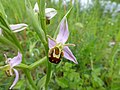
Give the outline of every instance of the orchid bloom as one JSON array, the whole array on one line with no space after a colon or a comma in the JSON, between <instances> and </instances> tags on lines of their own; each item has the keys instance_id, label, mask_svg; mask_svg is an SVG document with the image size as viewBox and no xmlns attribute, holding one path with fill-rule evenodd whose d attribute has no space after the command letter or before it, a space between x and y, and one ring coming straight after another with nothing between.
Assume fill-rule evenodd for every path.
<instances>
[{"instance_id":1,"label":"orchid bloom","mask_svg":"<svg viewBox=\"0 0 120 90\"><path fill-rule=\"evenodd\" d=\"M7 63L6 67L8 67L4 70L6 70L6 74L9 76L13 76L13 72L14 70L15 77L14 81L10 87L9 89L12 89L16 84L19 78L19 74L17 70L13 68L15 67L13 66L16 66L20 64L22 60L22 54L18 52L18 55L13 58L7 58L6 54L5 56L6 60L6 65ZM4 65L4 67L5 67L5 66Z\"/></svg>"},{"instance_id":2,"label":"orchid bloom","mask_svg":"<svg viewBox=\"0 0 120 90\"><path fill-rule=\"evenodd\" d=\"M21 24L12 24L10 25L10 29L14 32L19 32L27 28L28 25L23 23L19 23ZM2 29L0 27L0 36L2 33Z\"/></svg>"},{"instance_id":3,"label":"orchid bloom","mask_svg":"<svg viewBox=\"0 0 120 90\"><path fill-rule=\"evenodd\" d=\"M53 8L46 8L45 11L45 15L47 19L48 20L52 19L57 13L57 11ZM34 6L33 12L34 10L35 14L39 13L39 7L37 1Z\"/></svg>"},{"instance_id":4,"label":"orchid bloom","mask_svg":"<svg viewBox=\"0 0 120 90\"><path fill-rule=\"evenodd\" d=\"M71 51L68 46L76 46L73 44L65 44L65 43L67 40L69 36L68 24L67 21L66 17L61 21L60 26L60 30L57 36L56 40L55 40L49 36L48 37L49 51L48 55L49 53L49 61L56 64L60 62L61 57L63 57L75 63L75 64L79 64L78 63L75 57Z\"/></svg>"}]
</instances>

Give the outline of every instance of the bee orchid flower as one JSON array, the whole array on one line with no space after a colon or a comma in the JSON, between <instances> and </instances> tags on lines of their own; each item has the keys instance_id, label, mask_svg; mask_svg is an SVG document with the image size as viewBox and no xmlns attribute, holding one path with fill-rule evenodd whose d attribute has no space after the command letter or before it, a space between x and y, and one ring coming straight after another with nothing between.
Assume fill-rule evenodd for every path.
<instances>
[{"instance_id":1,"label":"bee orchid flower","mask_svg":"<svg viewBox=\"0 0 120 90\"><path fill-rule=\"evenodd\" d=\"M12 75L15 74L15 78L12 84L9 89L12 89L16 84L19 78L19 73L18 72L14 67L20 64L22 60L22 55L19 51L18 54L18 55L12 58L7 58L7 56L5 54L6 62L4 63L8 64L2 67L6 67L5 70L7 75L10 76L14 76ZM1 67L0 66L0 68L1 68ZM13 73L13 72L14 72L15 73Z\"/></svg>"},{"instance_id":2,"label":"bee orchid flower","mask_svg":"<svg viewBox=\"0 0 120 90\"><path fill-rule=\"evenodd\" d=\"M53 63L58 64L61 60L62 56L63 57L75 63L75 64L79 64L78 63L75 57L72 52L69 48L68 46L76 46L73 44L65 44L69 36L69 32L68 27L67 18L66 17L61 21L60 26L60 30L57 36L56 40L55 40L49 36L48 37L49 51L48 55L49 57L49 61Z\"/></svg>"},{"instance_id":3,"label":"bee orchid flower","mask_svg":"<svg viewBox=\"0 0 120 90\"><path fill-rule=\"evenodd\" d=\"M23 23L19 23L21 24L13 24L9 25L11 30L14 32L19 32L27 28L28 25ZM2 29L0 27L0 36L2 33Z\"/></svg>"},{"instance_id":4,"label":"bee orchid flower","mask_svg":"<svg viewBox=\"0 0 120 90\"><path fill-rule=\"evenodd\" d=\"M53 8L46 8L45 11L45 15L47 20L49 20L53 18L57 13L57 11ZM34 10L35 14L39 13L39 7L37 1L34 6L33 12Z\"/></svg>"}]
</instances>

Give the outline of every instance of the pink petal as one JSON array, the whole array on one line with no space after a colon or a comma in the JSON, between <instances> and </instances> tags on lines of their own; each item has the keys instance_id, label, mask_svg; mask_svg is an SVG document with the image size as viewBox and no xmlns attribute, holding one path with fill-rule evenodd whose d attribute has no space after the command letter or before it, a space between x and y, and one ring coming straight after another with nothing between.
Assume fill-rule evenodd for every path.
<instances>
[{"instance_id":1,"label":"pink petal","mask_svg":"<svg viewBox=\"0 0 120 90\"><path fill-rule=\"evenodd\" d=\"M11 89L15 86L18 81L19 77L19 74L17 70L13 68L13 69L15 73L15 78L13 83L10 87L9 89Z\"/></svg>"},{"instance_id":2,"label":"pink petal","mask_svg":"<svg viewBox=\"0 0 120 90\"><path fill-rule=\"evenodd\" d=\"M68 27L67 18L63 18L63 20L61 22L60 26L60 30L56 40L59 44L60 42L64 44L67 40L69 36L69 32Z\"/></svg>"},{"instance_id":3,"label":"pink petal","mask_svg":"<svg viewBox=\"0 0 120 90\"><path fill-rule=\"evenodd\" d=\"M13 30L13 32L18 32L23 30L27 28L28 25L23 23L19 24L14 24L10 25L11 30Z\"/></svg>"},{"instance_id":4,"label":"pink petal","mask_svg":"<svg viewBox=\"0 0 120 90\"><path fill-rule=\"evenodd\" d=\"M2 29L0 27L0 35L2 35Z\"/></svg>"},{"instance_id":5,"label":"pink petal","mask_svg":"<svg viewBox=\"0 0 120 90\"><path fill-rule=\"evenodd\" d=\"M11 68L13 68L15 66L20 64L22 60L22 54L18 52L18 55L11 59L9 63L10 63Z\"/></svg>"},{"instance_id":6,"label":"pink petal","mask_svg":"<svg viewBox=\"0 0 120 90\"><path fill-rule=\"evenodd\" d=\"M57 43L53 40L49 38L48 39L49 49L53 48L56 44Z\"/></svg>"},{"instance_id":7,"label":"pink petal","mask_svg":"<svg viewBox=\"0 0 120 90\"><path fill-rule=\"evenodd\" d=\"M65 45L64 50L64 57L69 60L74 62L75 64L79 64L78 63L75 57L67 45L66 47Z\"/></svg>"},{"instance_id":8,"label":"pink petal","mask_svg":"<svg viewBox=\"0 0 120 90\"><path fill-rule=\"evenodd\" d=\"M48 20L52 19L57 13L57 11L53 8L46 8L45 11L45 15Z\"/></svg>"},{"instance_id":9,"label":"pink petal","mask_svg":"<svg viewBox=\"0 0 120 90\"><path fill-rule=\"evenodd\" d=\"M33 12L34 11L35 13L39 13L39 7L37 1L34 6Z\"/></svg>"}]
</instances>

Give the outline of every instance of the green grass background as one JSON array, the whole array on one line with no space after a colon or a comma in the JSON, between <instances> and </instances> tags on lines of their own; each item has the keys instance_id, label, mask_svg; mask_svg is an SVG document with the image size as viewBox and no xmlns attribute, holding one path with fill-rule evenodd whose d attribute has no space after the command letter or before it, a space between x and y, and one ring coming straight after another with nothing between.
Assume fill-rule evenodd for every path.
<instances>
[{"instance_id":1,"label":"green grass background","mask_svg":"<svg viewBox=\"0 0 120 90\"><path fill-rule=\"evenodd\" d=\"M63 58L59 68L56 68L57 65L53 65L54 72L52 76L52 78L49 85L49 89L52 90L120 90L120 12L114 19L109 12L103 15L104 7L100 7L100 3L96 0L94 2L94 7L89 8L91 9L80 10L80 5L77 0L76 1L70 14L68 18L68 22L70 34L69 38L67 42L68 43L73 43L77 46L73 47L70 47L76 57L79 64L77 65ZM28 64L30 64L44 56L45 54L43 47L37 35L34 31L34 30L29 23L32 23L29 21L28 23L28 18L27 13L25 7L25 1L23 0L1 0L0 2L3 6L5 12L7 16L7 19L10 24L23 23L25 23L29 25L29 26L26 31L22 31L22 32L16 34L16 35L20 41L20 42L24 48L26 59ZM66 10L62 4L62 0L60 0L56 5L55 2L51 2L50 0L46 0L47 6L45 7L51 7L56 9L58 13L57 14L51 21L50 25L47 25L47 31L49 35L53 36L57 26L65 14L70 8L72 4L71 3L67 3ZM11 84L12 80L13 82L14 77L7 77L4 72L0 71L0 90L7 90ZM14 49L11 48L6 46L1 43L0 44L0 65L4 65L4 61L5 59L3 55L4 53L8 53L8 56L14 56ZM44 65L40 66L35 70L31 71L36 83L38 83L40 78L42 78L45 74L46 68ZM24 89L28 87L23 83L28 81L24 78L24 76L22 70L20 70L20 79L15 88L21 90L26 90ZM30 0L33 8L36 1L34 0ZM111 46L108 44L114 40L115 44L116 45ZM115 0L120 4L119 0Z\"/></svg>"}]
</instances>

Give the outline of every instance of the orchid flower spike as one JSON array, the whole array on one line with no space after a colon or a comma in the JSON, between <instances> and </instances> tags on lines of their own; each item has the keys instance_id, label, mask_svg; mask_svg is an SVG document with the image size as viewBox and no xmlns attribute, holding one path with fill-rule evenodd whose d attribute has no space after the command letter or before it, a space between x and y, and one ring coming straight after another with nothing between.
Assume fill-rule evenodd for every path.
<instances>
[{"instance_id":1,"label":"orchid flower spike","mask_svg":"<svg viewBox=\"0 0 120 90\"><path fill-rule=\"evenodd\" d=\"M57 11L53 8L46 8L45 11L45 15L47 19L48 20L52 19L57 13ZM34 6L33 12L34 10L35 14L39 13L39 7L37 1Z\"/></svg>"},{"instance_id":2,"label":"orchid flower spike","mask_svg":"<svg viewBox=\"0 0 120 90\"><path fill-rule=\"evenodd\" d=\"M51 63L55 63L56 64L60 62L62 57L63 57L75 63L75 64L79 64L78 63L75 57L72 52L69 48L68 46L76 46L73 44L65 44L65 43L67 40L69 36L69 32L68 27L67 18L66 17L64 18L63 19L60 24L60 30L57 36L56 40L55 40L49 36L48 37L49 51L48 55L49 53L49 60Z\"/></svg>"},{"instance_id":3,"label":"orchid flower spike","mask_svg":"<svg viewBox=\"0 0 120 90\"><path fill-rule=\"evenodd\" d=\"M6 71L6 74L9 76L13 76L13 72L14 70L15 77L14 81L10 87L9 89L11 89L15 86L18 81L19 77L19 74L17 70L13 68L15 67L13 66L16 66L20 64L22 60L22 55L19 51L18 54L18 55L13 58L7 58L6 54L5 56L6 60L6 63L8 67Z\"/></svg>"},{"instance_id":4,"label":"orchid flower spike","mask_svg":"<svg viewBox=\"0 0 120 90\"><path fill-rule=\"evenodd\" d=\"M19 32L27 28L28 25L23 23L19 23L21 24L12 24L10 25L10 29L14 32ZM0 36L2 33L2 29L0 27Z\"/></svg>"}]
</instances>

